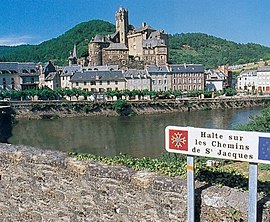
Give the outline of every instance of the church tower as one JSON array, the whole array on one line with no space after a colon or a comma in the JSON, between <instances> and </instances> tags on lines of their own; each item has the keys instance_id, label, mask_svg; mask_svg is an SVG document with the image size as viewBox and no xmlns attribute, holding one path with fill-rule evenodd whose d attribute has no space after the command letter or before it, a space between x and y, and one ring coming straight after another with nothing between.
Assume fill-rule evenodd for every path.
<instances>
[{"instance_id":1,"label":"church tower","mask_svg":"<svg viewBox=\"0 0 270 222\"><path fill-rule=\"evenodd\" d=\"M128 45L127 38L127 34L129 30L128 14L128 10L122 7L116 12L115 18L116 16L116 31L119 32L119 39L120 43L124 43L127 47Z\"/></svg>"},{"instance_id":2,"label":"church tower","mask_svg":"<svg viewBox=\"0 0 270 222\"><path fill-rule=\"evenodd\" d=\"M69 66L76 65L77 63L77 53L76 44L74 44L73 53L71 54L70 52L70 55L68 59L69 63Z\"/></svg>"}]
</instances>

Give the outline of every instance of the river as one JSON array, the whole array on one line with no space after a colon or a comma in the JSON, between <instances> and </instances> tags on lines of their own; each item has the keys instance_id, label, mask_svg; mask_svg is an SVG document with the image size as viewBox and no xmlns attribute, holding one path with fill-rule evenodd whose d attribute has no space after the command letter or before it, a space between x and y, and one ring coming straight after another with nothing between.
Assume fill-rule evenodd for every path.
<instances>
[{"instance_id":1,"label":"river","mask_svg":"<svg viewBox=\"0 0 270 222\"><path fill-rule=\"evenodd\" d=\"M164 133L165 127L169 125L180 126L188 126L208 128L231 129L240 123L245 123L249 121L249 116L259 114L261 107L254 108L219 110L211 110L173 113L167 114L141 115L130 117L107 117L103 116L68 118L49 120L20 120L14 126L11 133L11 137L7 141L12 144L21 144L50 149L60 150L65 152L70 151L95 154L105 156L112 156L121 153L127 154L136 157L157 157L165 152L164 143Z\"/></svg>"}]
</instances>

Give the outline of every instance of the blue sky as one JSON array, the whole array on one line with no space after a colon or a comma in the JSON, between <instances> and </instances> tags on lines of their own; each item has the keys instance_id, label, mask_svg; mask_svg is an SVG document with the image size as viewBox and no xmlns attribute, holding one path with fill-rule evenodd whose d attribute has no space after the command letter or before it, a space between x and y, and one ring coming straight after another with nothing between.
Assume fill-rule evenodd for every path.
<instances>
[{"instance_id":1,"label":"blue sky","mask_svg":"<svg viewBox=\"0 0 270 222\"><path fill-rule=\"evenodd\" d=\"M163 29L168 33L172 34L177 33L188 33L200 32L230 40L240 43L246 43L251 42L261 44L270 47L270 4L269 0L1 0L0 15L0 45L37 44L43 41L57 37L81 22L97 19L104 20L115 24L115 13L121 5L129 10L129 23L137 27L141 26L142 21L157 29Z\"/></svg>"}]
</instances>

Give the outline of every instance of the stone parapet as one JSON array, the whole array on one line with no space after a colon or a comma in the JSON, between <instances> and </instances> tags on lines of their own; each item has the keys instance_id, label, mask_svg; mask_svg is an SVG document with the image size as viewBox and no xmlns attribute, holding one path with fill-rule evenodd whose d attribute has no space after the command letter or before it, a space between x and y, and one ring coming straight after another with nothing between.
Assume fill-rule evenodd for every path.
<instances>
[{"instance_id":1,"label":"stone parapet","mask_svg":"<svg viewBox=\"0 0 270 222\"><path fill-rule=\"evenodd\" d=\"M109 166L95 161L79 161L70 157L66 154L58 151L45 150L24 146L16 146L8 144L0 144L0 221L182 221L186 221L186 181L178 177L169 177L146 171L137 171L121 166ZM247 213L248 193L227 187L217 187L197 182L196 187L196 221L247 221ZM270 205L267 197L259 196L259 221L270 221Z\"/></svg>"}]
</instances>

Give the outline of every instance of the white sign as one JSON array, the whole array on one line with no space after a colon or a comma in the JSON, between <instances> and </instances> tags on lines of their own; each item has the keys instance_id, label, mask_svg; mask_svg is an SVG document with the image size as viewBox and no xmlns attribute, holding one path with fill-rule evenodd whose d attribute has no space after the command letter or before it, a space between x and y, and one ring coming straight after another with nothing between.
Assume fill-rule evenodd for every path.
<instances>
[{"instance_id":1,"label":"white sign","mask_svg":"<svg viewBox=\"0 0 270 222\"><path fill-rule=\"evenodd\" d=\"M188 127L168 126L165 130L165 144L167 152L179 153L191 155L217 158L258 163L270 164L270 133L248 132L244 131L224 130L216 129L198 128Z\"/></svg>"}]
</instances>

